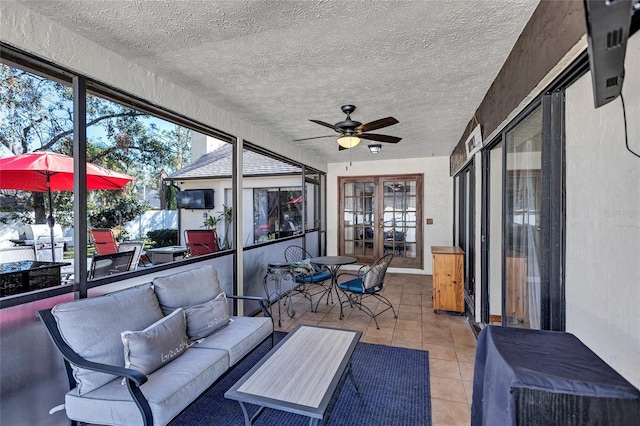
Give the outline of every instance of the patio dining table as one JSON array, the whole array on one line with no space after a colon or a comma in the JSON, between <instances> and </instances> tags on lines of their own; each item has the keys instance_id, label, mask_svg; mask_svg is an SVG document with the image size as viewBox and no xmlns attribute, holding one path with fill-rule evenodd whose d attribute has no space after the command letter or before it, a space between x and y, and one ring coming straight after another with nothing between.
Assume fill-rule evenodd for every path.
<instances>
[{"instance_id":1,"label":"patio dining table","mask_svg":"<svg viewBox=\"0 0 640 426\"><path fill-rule=\"evenodd\" d=\"M323 256L310 259L310 262L314 263L318 265L327 267L332 275L331 284L327 292L327 304L328 302L330 294L333 302L333 299L331 294L331 290L335 288L336 294L340 302L340 296L338 292L337 281L337 274L341 266L356 263L357 261L356 257L346 256Z\"/></svg>"}]
</instances>

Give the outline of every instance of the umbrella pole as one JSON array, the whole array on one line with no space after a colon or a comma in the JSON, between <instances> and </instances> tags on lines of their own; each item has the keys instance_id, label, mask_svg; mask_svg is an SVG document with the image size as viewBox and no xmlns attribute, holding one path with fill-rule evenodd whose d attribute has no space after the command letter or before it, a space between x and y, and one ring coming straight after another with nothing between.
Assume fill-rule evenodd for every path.
<instances>
[{"instance_id":1,"label":"umbrella pole","mask_svg":"<svg viewBox=\"0 0 640 426\"><path fill-rule=\"evenodd\" d=\"M49 209L49 215L47 219L50 230L51 249L52 255L52 262L56 262L55 255L55 248L54 231L54 227L55 221L53 216L53 212L52 197L50 187L50 177L48 172L46 175L47 188Z\"/></svg>"}]
</instances>

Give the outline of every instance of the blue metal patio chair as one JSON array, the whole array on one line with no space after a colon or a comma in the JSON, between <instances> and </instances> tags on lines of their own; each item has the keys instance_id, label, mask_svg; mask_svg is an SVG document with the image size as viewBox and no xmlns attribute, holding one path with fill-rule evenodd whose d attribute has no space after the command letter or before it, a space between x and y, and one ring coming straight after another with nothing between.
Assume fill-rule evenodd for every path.
<instances>
[{"instance_id":1,"label":"blue metal patio chair","mask_svg":"<svg viewBox=\"0 0 640 426\"><path fill-rule=\"evenodd\" d=\"M296 285L295 290L300 291L310 302L312 312L316 312L320 301L323 296L327 295L327 305L332 286L331 285L332 275L327 269L314 264L309 260L313 257L302 247L294 245L285 248L285 258L286 262L290 263ZM313 296L322 295L318 298L314 311L313 300ZM329 279L329 284L324 283Z\"/></svg>"},{"instance_id":2,"label":"blue metal patio chair","mask_svg":"<svg viewBox=\"0 0 640 426\"><path fill-rule=\"evenodd\" d=\"M388 267L393 257L393 253L388 253L374 263L370 266L363 266L355 273L346 272L339 274L337 278L344 275L356 277L339 284L338 288L346 295L346 300L340 302L340 319L344 317L343 310L343 305L347 303L352 307L356 307L374 319L377 329L380 329L376 317L385 312L391 309L396 319L397 315L390 301L380 293L383 289L385 275ZM373 310L365 304L363 304L363 300L371 296L387 307L381 310L377 309Z\"/></svg>"}]
</instances>

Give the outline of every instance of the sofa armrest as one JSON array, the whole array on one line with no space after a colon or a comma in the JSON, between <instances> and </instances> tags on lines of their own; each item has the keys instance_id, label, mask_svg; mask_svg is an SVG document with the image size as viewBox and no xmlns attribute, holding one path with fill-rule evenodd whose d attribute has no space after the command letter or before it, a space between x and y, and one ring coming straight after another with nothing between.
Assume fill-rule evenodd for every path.
<instances>
[{"instance_id":1,"label":"sofa armrest","mask_svg":"<svg viewBox=\"0 0 640 426\"><path fill-rule=\"evenodd\" d=\"M267 298L258 296L248 296L232 295L226 294L227 298L231 299L255 301L259 302L260 308L265 316L271 318L271 314L268 310L269 302Z\"/></svg>"},{"instance_id":2,"label":"sofa armrest","mask_svg":"<svg viewBox=\"0 0 640 426\"><path fill-rule=\"evenodd\" d=\"M142 413L144 425L148 425L152 424L152 412L146 399L139 388L143 384L148 380L147 376L139 371L122 367L93 362L82 357L73 350L64 340L57 326L56 320L49 309L37 311L37 315L41 320L45 326L48 333L54 344L61 353L65 361L70 388L73 388L73 380L69 366L71 364L84 368L125 378L128 389L135 403Z\"/></svg>"}]
</instances>

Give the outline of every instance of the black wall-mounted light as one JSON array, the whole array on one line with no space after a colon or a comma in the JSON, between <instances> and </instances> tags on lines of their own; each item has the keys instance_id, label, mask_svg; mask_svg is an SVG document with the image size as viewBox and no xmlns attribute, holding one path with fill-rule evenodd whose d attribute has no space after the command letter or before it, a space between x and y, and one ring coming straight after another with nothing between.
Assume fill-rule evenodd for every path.
<instances>
[{"instance_id":1,"label":"black wall-mounted light","mask_svg":"<svg viewBox=\"0 0 640 426\"><path fill-rule=\"evenodd\" d=\"M380 153L382 146L379 144L372 144L367 146L372 154L376 154Z\"/></svg>"}]
</instances>

